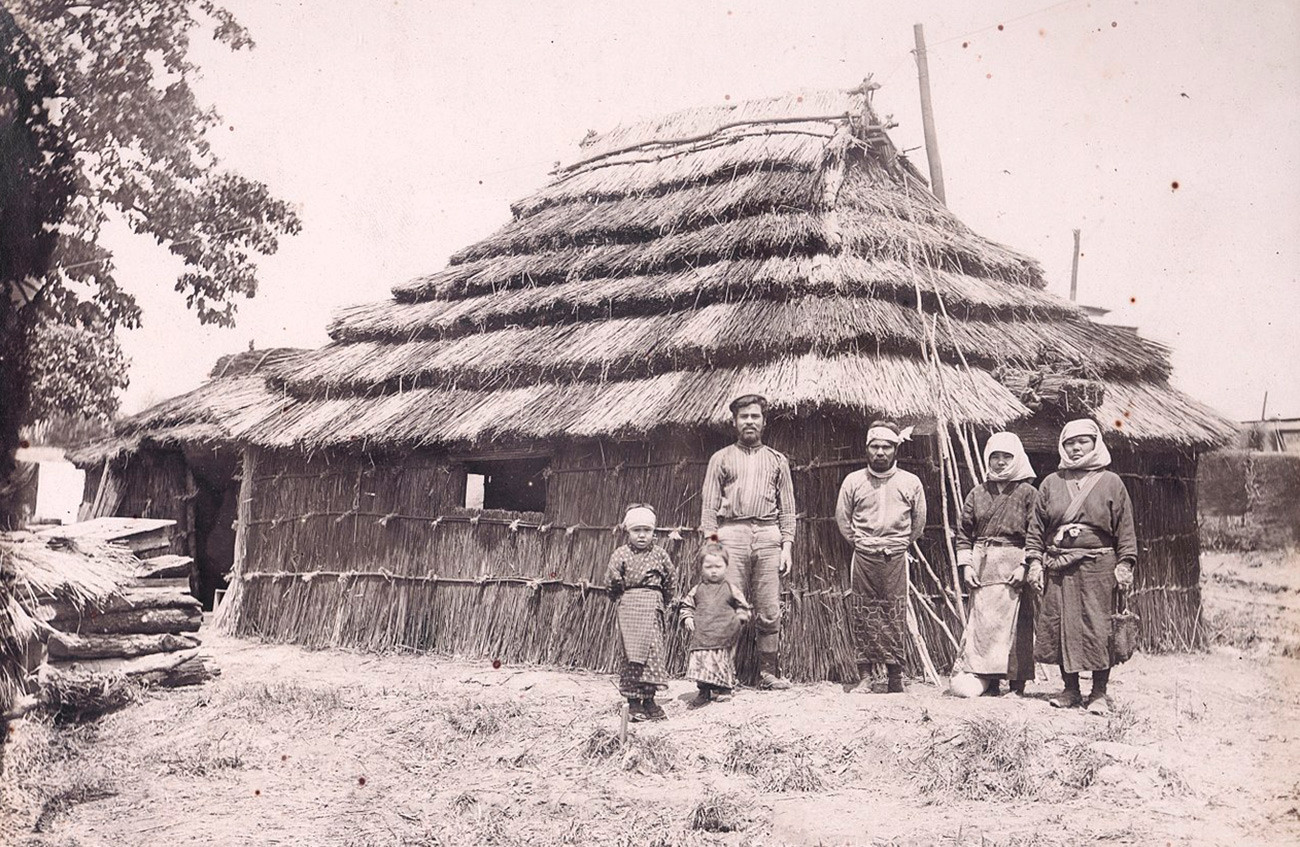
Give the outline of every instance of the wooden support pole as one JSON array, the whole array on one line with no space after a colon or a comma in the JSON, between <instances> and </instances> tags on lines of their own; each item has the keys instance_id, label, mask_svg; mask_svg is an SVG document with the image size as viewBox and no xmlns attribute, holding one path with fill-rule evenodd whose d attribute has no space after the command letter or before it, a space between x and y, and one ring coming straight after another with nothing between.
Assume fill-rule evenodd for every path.
<instances>
[{"instance_id":1,"label":"wooden support pole","mask_svg":"<svg viewBox=\"0 0 1300 847\"><path fill-rule=\"evenodd\" d=\"M1077 298L1077 292L1078 274L1081 239L1081 230L1077 228L1073 230L1073 242L1074 246L1073 250L1070 292L1070 301L1075 302Z\"/></svg>"},{"instance_id":2,"label":"wooden support pole","mask_svg":"<svg viewBox=\"0 0 1300 847\"><path fill-rule=\"evenodd\" d=\"M946 206L946 199L942 169L938 146L931 100L928 63L923 28L923 24L914 24L915 52L918 70L924 136L928 160L932 194Z\"/></svg>"}]
</instances>

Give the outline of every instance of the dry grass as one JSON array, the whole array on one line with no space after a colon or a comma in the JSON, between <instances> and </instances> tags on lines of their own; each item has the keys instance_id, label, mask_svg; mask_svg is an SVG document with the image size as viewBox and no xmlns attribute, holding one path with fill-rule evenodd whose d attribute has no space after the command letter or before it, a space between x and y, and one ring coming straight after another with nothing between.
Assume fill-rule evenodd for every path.
<instances>
[{"instance_id":1,"label":"dry grass","mask_svg":"<svg viewBox=\"0 0 1300 847\"><path fill-rule=\"evenodd\" d=\"M777 738L765 733L756 739L755 732L748 731L735 739L724 757L723 766L726 771L752 776L761 790L775 792L814 792L823 790L829 786L829 779L810 739L806 737Z\"/></svg>"},{"instance_id":2,"label":"dry grass","mask_svg":"<svg viewBox=\"0 0 1300 847\"><path fill-rule=\"evenodd\" d=\"M449 726L461 735L475 738L496 734L522 713L520 707L513 703L504 704L487 702L466 696L447 708L443 715Z\"/></svg>"},{"instance_id":3,"label":"dry grass","mask_svg":"<svg viewBox=\"0 0 1300 847\"><path fill-rule=\"evenodd\" d=\"M161 760L167 774L194 777L208 778L243 769L247 763L244 757L247 744L227 732L214 739L204 739L192 747L182 750Z\"/></svg>"},{"instance_id":4,"label":"dry grass","mask_svg":"<svg viewBox=\"0 0 1300 847\"><path fill-rule=\"evenodd\" d=\"M84 673L80 674L52 674L42 686L42 699L45 706L59 722L78 722L92 720L139 702L143 695L143 686L121 673Z\"/></svg>"},{"instance_id":5,"label":"dry grass","mask_svg":"<svg viewBox=\"0 0 1300 847\"><path fill-rule=\"evenodd\" d=\"M1038 797L1047 787L1041 779L1043 769L1039 761L1044 739L1025 723L994 717L977 717L964 720L953 732L938 733L932 738L914 764L921 790L930 795L978 800Z\"/></svg>"},{"instance_id":6,"label":"dry grass","mask_svg":"<svg viewBox=\"0 0 1300 847\"><path fill-rule=\"evenodd\" d=\"M601 762L617 762L621 769L646 774L664 774L677 769L679 757L676 745L665 735L630 731L625 744L620 742L619 733L599 726L594 728L580 744L581 755L588 761Z\"/></svg>"},{"instance_id":7,"label":"dry grass","mask_svg":"<svg viewBox=\"0 0 1300 847\"><path fill-rule=\"evenodd\" d=\"M738 796L733 793L709 791L691 809L688 821L691 829L715 833L735 832L743 829L747 822L744 805Z\"/></svg>"},{"instance_id":8,"label":"dry grass","mask_svg":"<svg viewBox=\"0 0 1300 847\"><path fill-rule=\"evenodd\" d=\"M218 704L232 716L241 718L252 724L264 723L289 711L311 721L323 721L333 719L338 711L355 707L358 693L357 689L330 685L310 686L295 682L270 682L241 683L221 690Z\"/></svg>"}]
</instances>

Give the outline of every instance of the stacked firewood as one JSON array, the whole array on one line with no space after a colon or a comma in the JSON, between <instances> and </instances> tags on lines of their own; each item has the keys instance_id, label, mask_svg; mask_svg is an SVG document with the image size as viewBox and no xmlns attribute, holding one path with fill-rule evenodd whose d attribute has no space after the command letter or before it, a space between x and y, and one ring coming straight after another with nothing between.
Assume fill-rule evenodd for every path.
<instances>
[{"instance_id":1,"label":"stacked firewood","mask_svg":"<svg viewBox=\"0 0 1300 847\"><path fill-rule=\"evenodd\" d=\"M170 687L202 683L220 672L210 658L199 653L202 604L189 592L194 568L192 558L175 555L157 555L139 562L135 578L110 595L92 603L77 603L56 596L43 599L33 615L49 627L46 633L47 666L41 672L45 679L96 674L121 674L144 685Z\"/></svg>"}]
</instances>

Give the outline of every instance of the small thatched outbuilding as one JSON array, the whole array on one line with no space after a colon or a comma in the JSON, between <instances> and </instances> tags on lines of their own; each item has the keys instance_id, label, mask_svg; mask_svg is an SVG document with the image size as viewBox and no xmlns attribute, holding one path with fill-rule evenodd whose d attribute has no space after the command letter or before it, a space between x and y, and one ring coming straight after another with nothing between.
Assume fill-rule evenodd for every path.
<instances>
[{"instance_id":1,"label":"small thatched outbuilding","mask_svg":"<svg viewBox=\"0 0 1300 847\"><path fill-rule=\"evenodd\" d=\"M590 137L544 189L514 205L512 222L453 256L445 269L394 287L392 299L344 310L329 327L333 342L275 369L271 382L289 398L247 433L235 578L221 617L237 633L308 644L428 650L610 670L619 658L612 605L599 584L625 503L650 501L665 524L662 540L689 582L703 473L710 453L733 439L726 403L741 392L761 392L773 401L767 441L792 459L800 517L782 646L784 666L796 680L855 678L843 607L849 551L833 525L834 500L843 476L865 463L865 425L883 415L918 428L901 464L921 475L934 507L914 573L919 626L937 666L948 665L961 624L948 539L958 497L978 476L978 444L996 427L1019 431L1044 473L1055 465L1055 434L1062 419L1090 414L1103 424L1136 503L1142 558L1136 599L1148 647L1190 643L1200 605L1194 481L1198 451L1231 435L1231 423L1170 387L1167 350L1125 329L1092 323L1077 307L1047 292L1037 263L973 233L931 195L924 180L891 143L865 92L818 92L682 112ZM683 648L674 636L670 658L680 663Z\"/></svg>"},{"instance_id":2,"label":"small thatched outbuilding","mask_svg":"<svg viewBox=\"0 0 1300 847\"><path fill-rule=\"evenodd\" d=\"M266 418L281 403L264 378L270 366L287 363L299 350L285 348L246 351L221 357L210 371L209 379L197 388L117 422L110 437L69 452L68 460L87 471L80 520L109 516L175 520L170 552L193 557L197 566L196 596L210 605L214 589L224 586L233 561L235 515L240 482L237 471L242 449L237 443L252 425Z\"/></svg>"}]
</instances>

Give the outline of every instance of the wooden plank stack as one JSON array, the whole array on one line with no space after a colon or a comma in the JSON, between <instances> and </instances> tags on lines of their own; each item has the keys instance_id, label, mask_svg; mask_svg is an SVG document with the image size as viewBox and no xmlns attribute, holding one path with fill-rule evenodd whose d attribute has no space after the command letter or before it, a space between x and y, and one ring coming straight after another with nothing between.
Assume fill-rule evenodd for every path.
<instances>
[{"instance_id":1,"label":"wooden plank stack","mask_svg":"<svg viewBox=\"0 0 1300 847\"><path fill-rule=\"evenodd\" d=\"M64 599L45 599L36 611L36 617L52 628L46 640L47 662L44 675L120 673L143 684L170 687L202 683L220 672L210 658L199 654L203 610L199 601L189 592L195 565L190 557L168 554L172 521L120 518L102 518L46 531L52 536L75 540L90 539L108 541L128 547L141 560L135 580L92 607L80 607Z\"/></svg>"}]
</instances>

